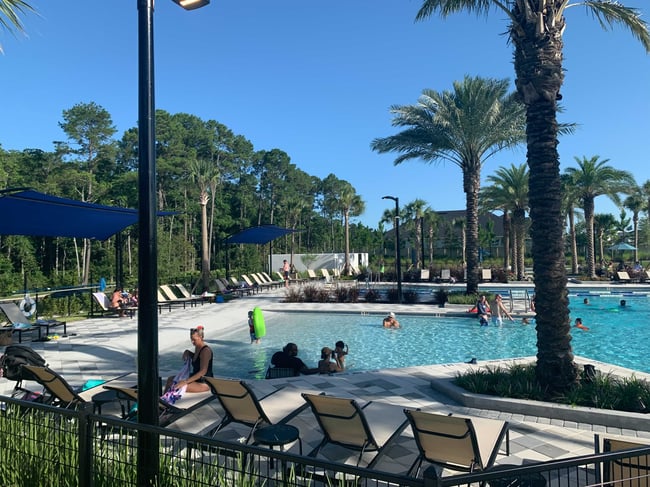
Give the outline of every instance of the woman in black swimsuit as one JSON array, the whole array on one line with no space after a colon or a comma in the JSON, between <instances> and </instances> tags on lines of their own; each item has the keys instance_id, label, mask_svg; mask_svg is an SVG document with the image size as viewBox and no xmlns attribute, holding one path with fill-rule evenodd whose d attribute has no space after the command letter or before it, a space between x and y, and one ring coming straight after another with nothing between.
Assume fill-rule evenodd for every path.
<instances>
[{"instance_id":1,"label":"woman in black swimsuit","mask_svg":"<svg viewBox=\"0 0 650 487\"><path fill-rule=\"evenodd\" d=\"M180 388L186 384L186 392L204 392L210 390L209 386L203 381L203 376L213 377L212 365L213 361L213 354L210 348L204 341L204 327L199 325L198 327L190 329L190 337L191 341L194 346L194 351L186 349L183 353L183 360L192 359L192 370L189 377L185 380L179 382L175 388ZM173 377L169 377L166 388L167 389L173 380Z\"/></svg>"}]
</instances>

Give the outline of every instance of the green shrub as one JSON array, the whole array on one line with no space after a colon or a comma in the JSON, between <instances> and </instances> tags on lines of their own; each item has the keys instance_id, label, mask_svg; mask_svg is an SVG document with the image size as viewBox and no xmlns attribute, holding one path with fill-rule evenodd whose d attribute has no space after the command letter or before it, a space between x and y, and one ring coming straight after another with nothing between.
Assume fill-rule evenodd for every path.
<instances>
[{"instance_id":1,"label":"green shrub","mask_svg":"<svg viewBox=\"0 0 650 487\"><path fill-rule=\"evenodd\" d=\"M505 367L492 367L488 366L474 369L456 376L454 383L470 392L505 397L535 400L541 400L577 406L591 407L641 413L648 412L650 404L650 383L635 377L627 378L622 378L609 374L596 373L595 377L590 380L580 380L571 390L559 397L550 397L547 393L539 384L536 377L535 364L513 364Z\"/></svg>"}]
</instances>

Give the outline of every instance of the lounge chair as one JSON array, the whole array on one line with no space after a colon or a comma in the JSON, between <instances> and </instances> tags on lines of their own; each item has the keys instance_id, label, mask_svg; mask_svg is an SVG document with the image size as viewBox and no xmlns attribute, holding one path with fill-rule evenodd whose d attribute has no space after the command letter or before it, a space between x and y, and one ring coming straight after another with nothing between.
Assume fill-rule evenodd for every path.
<instances>
[{"instance_id":1,"label":"lounge chair","mask_svg":"<svg viewBox=\"0 0 650 487\"><path fill-rule=\"evenodd\" d=\"M169 425L175 421L192 412L215 399L215 396L210 392L198 392L194 393L186 393L172 405L162 399L158 400L159 418L159 425L164 427ZM135 412L132 411L131 405L138 402L138 392L136 387L114 385L110 384L103 385L104 389L114 391L117 395L117 399L126 404L122 409L122 415L124 419L135 419ZM135 382L138 377L134 377Z\"/></svg>"},{"instance_id":2,"label":"lounge chair","mask_svg":"<svg viewBox=\"0 0 650 487\"><path fill-rule=\"evenodd\" d=\"M207 434L213 437L221 431L223 427L231 423L238 423L246 426L250 429L246 437L246 443L249 443L254 436L255 431L259 428L276 424L283 424L291 420L307 407L306 404L297 407L301 392L293 389L281 389L259 400L251 388L244 381L211 377L203 377L219 401L225 413L220 423Z\"/></svg>"},{"instance_id":3,"label":"lounge chair","mask_svg":"<svg viewBox=\"0 0 650 487\"><path fill-rule=\"evenodd\" d=\"M26 380L31 380L36 382L42 386L47 394L44 395L44 403L66 408L75 408L84 403L90 402L93 394L97 392L96 390L83 393L74 388L59 374L46 366L23 365L24 376Z\"/></svg>"},{"instance_id":4,"label":"lounge chair","mask_svg":"<svg viewBox=\"0 0 650 487\"><path fill-rule=\"evenodd\" d=\"M250 295L255 291L254 287L249 286L248 284L243 281L241 281L237 280L234 276L231 276L229 282L229 287L233 289L237 289L248 295Z\"/></svg>"},{"instance_id":5,"label":"lounge chair","mask_svg":"<svg viewBox=\"0 0 650 487\"><path fill-rule=\"evenodd\" d=\"M260 292L263 288L256 283L255 283L246 275L242 274L241 276L243 281L245 282L247 286L253 290L253 292Z\"/></svg>"},{"instance_id":6,"label":"lounge chair","mask_svg":"<svg viewBox=\"0 0 650 487\"><path fill-rule=\"evenodd\" d=\"M481 272L481 279L482 281L491 282L492 280L492 273L491 269L482 269Z\"/></svg>"},{"instance_id":7,"label":"lounge chair","mask_svg":"<svg viewBox=\"0 0 650 487\"><path fill-rule=\"evenodd\" d=\"M264 275L265 274L260 272L258 273L253 273L254 277L256 275L260 282L261 281L263 285L267 285L271 288L279 288L283 286L284 286L284 282L275 281L273 280L269 277Z\"/></svg>"},{"instance_id":8,"label":"lounge chair","mask_svg":"<svg viewBox=\"0 0 650 487\"><path fill-rule=\"evenodd\" d=\"M449 269L441 269L440 277L440 281L443 282L449 282L451 279L451 270Z\"/></svg>"},{"instance_id":9,"label":"lounge chair","mask_svg":"<svg viewBox=\"0 0 650 487\"><path fill-rule=\"evenodd\" d=\"M496 459L501 443L506 437L506 455L509 455L509 441L508 422L484 418L447 415L408 409L403 410L412 428L415 440L419 451L419 455L409 470L409 475L417 476L424 460L447 469L466 472L482 471L492 467Z\"/></svg>"},{"instance_id":10,"label":"lounge chair","mask_svg":"<svg viewBox=\"0 0 650 487\"><path fill-rule=\"evenodd\" d=\"M218 291L217 295L225 298L226 296L239 297L243 296L244 291L240 289L229 289L225 283L220 279L215 279L215 283Z\"/></svg>"},{"instance_id":11,"label":"lounge chair","mask_svg":"<svg viewBox=\"0 0 650 487\"><path fill-rule=\"evenodd\" d=\"M63 336L67 335L67 323L62 321L37 319L33 323L28 321L15 303L0 303L0 308L5 315L7 319L11 324L14 332L18 332L19 336L19 343L22 343L22 332L35 328L38 330L38 337L39 341L46 339L50 333L50 329L60 326L63 326ZM42 337L42 330L45 329L45 338Z\"/></svg>"},{"instance_id":12,"label":"lounge chair","mask_svg":"<svg viewBox=\"0 0 650 487\"><path fill-rule=\"evenodd\" d=\"M310 269L307 269L307 273L310 281L311 280L314 281L322 279L322 277L320 277L316 274L314 270Z\"/></svg>"},{"instance_id":13,"label":"lounge chair","mask_svg":"<svg viewBox=\"0 0 650 487\"><path fill-rule=\"evenodd\" d=\"M19 337L19 343L22 343L22 332L32 331L34 328L29 320L27 320L15 303L0 303L0 308L6 317L9 325L7 326L3 326L0 330L11 330L11 333L18 333ZM40 337L40 329L39 331L39 339Z\"/></svg>"},{"instance_id":14,"label":"lounge chair","mask_svg":"<svg viewBox=\"0 0 650 487\"><path fill-rule=\"evenodd\" d=\"M264 289L272 289L276 287L276 284L267 282L259 277L256 273L250 273L250 276L259 287L259 288Z\"/></svg>"},{"instance_id":15,"label":"lounge chair","mask_svg":"<svg viewBox=\"0 0 650 487\"><path fill-rule=\"evenodd\" d=\"M93 292L92 295L93 301L97 306L99 308L99 312L101 316L108 314L119 314L121 310L132 318L137 310L137 307L125 307L121 308L112 306L111 300L108 298L104 292ZM96 311L93 306L91 310L91 316L95 316L94 315Z\"/></svg>"},{"instance_id":16,"label":"lounge chair","mask_svg":"<svg viewBox=\"0 0 650 487\"><path fill-rule=\"evenodd\" d=\"M327 269L323 268L319 270L320 271L323 278L328 283L332 282L332 277L329 273Z\"/></svg>"},{"instance_id":17,"label":"lounge chair","mask_svg":"<svg viewBox=\"0 0 650 487\"><path fill-rule=\"evenodd\" d=\"M168 301L181 305L182 303L184 309L188 303L191 306L195 306L199 302L204 301L199 297L180 297L176 295L169 285L160 285L160 290L162 294L166 299Z\"/></svg>"},{"instance_id":18,"label":"lounge chair","mask_svg":"<svg viewBox=\"0 0 650 487\"><path fill-rule=\"evenodd\" d=\"M621 283L630 283L633 281L632 280L627 271L618 271L617 274L617 281Z\"/></svg>"},{"instance_id":19,"label":"lounge chair","mask_svg":"<svg viewBox=\"0 0 650 487\"><path fill-rule=\"evenodd\" d=\"M615 459L603 462L602 480L605 485L632 487L648 487L650 484L650 456L646 453L639 454L641 455ZM644 444L616 438L602 438L603 453L616 452L616 451L642 448L646 449L650 448L649 444ZM596 453L598 453L600 440L599 435L596 435Z\"/></svg>"},{"instance_id":20,"label":"lounge chair","mask_svg":"<svg viewBox=\"0 0 650 487\"><path fill-rule=\"evenodd\" d=\"M323 433L324 437L320 443L308 456L316 457L326 444L330 443L348 449L359 452L356 464L359 465L366 452L375 453L366 466L371 469L382 457L388 444L400 435L408 423L401 414L396 413L400 410L395 406L377 402L370 402L361 407L354 399L302 393L302 396L309 405Z\"/></svg>"},{"instance_id":21,"label":"lounge chair","mask_svg":"<svg viewBox=\"0 0 650 487\"><path fill-rule=\"evenodd\" d=\"M192 298L198 300L204 301L208 301L215 297L214 293L205 292L200 295L196 295L192 293L182 284L176 284L174 285L183 298Z\"/></svg>"}]
</instances>

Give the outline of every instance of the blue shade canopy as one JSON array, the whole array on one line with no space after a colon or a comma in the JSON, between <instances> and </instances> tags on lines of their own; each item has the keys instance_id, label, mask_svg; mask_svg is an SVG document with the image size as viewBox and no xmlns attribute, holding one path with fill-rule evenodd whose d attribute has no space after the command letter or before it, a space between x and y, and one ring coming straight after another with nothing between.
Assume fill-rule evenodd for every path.
<instances>
[{"instance_id":1,"label":"blue shade canopy","mask_svg":"<svg viewBox=\"0 0 650 487\"><path fill-rule=\"evenodd\" d=\"M271 225L261 225L263 226L250 227L230 236L225 239L225 243L236 244L236 243L247 244L265 244L287 234L298 231Z\"/></svg>"},{"instance_id":2,"label":"blue shade canopy","mask_svg":"<svg viewBox=\"0 0 650 487\"><path fill-rule=\"evenodd\" d=\"M51 237L71 237L104 240L138 221L138 211L134 209L107 206L89 203L48 195L31 190L17 190L0 193L0 234ZM159 213L160 216L172 213Z\"/></svg>"},{"instance_id":3,"label":"blue shade canopy","mask_svg":"<svg viewBox=\"0 0 650 487\"><path fill-rule=\"evenodd\" d=\"M633 246L625 242L621 242L616 244L609 247L608 246L608 250L636 250L636 247Z\"/></svg>"}]
</instances>

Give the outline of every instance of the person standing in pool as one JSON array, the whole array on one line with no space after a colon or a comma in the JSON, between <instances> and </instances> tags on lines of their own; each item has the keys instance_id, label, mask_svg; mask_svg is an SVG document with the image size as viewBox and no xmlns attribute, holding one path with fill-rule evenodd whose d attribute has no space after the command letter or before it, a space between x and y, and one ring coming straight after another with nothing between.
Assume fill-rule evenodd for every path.
<instances>
[{"instance_id":1,"label":"person standing in pool","mask_svg":"<svg viewBox=\"0 0 650 487\"><path fill-rule=\"evenodd\" d=\"M297 373L308 375L319 373L319 368L308 368L304 362L299 358L297 357L298 353L298 346L294 343L289 342L282 350L277 352L272 356L271 363L278 368L288 368L293 369Z\"/></svg>"},{"instance_id":2,"label":"person standing in pool","mask_svg":"<svg viewBox=\"0 0 650 487\"><path fill-rule=\"evenodd\" d=\"M324 347L321 352L321 359L318 363L318 369L320 374L330 374L335 372L339 372L344 371L337 362L332 362L332 350L328 347Z\"/></svg>"},{"instance_id":3,"label":"person standing in pool","mask_svg":"<svg viewBox=\"0 0 650 487\"><path fill-rule=\"evenodd\" d=\"M485 295L482 295L476 305L477 315L478 313L479 322L480 326L488 326L489 322L490 314L490 308Z\"/></svg>"},{"instance_id":4,"label":"person standing in pool","mask_svg":"<svg viewBox=\"0 0 650 487\"><path fill-rule=\"evenodd\" d=\"M590 329L584 325L581 318L576 318L574 327L577 328L578 328L584 331L588 331Z\"/></svg>"},{"instance_id":5,"label":"person standing in pool","mask_svg":"<svg viewBox=\"0 0 650 487\"><path fill-rule=\"evenodd\" d=\"M503 318L504 314L510 321L515 321L510 314L504 306L502 298L500 294L496 294L493 302L491 307L492 315L492 319L493 323L499 325L497 326L502 326L503 322Z\"/></svg>"},{"instance_id":6,"label":"person standing in pool","mask_svg":"<svg viewBox=\"0 0 650 487\"><path fill-rule=\"evenodd\" d=\"M248 322L250 338L251 342L249 343L253 344L254 343L259 344L261 340L257 338L254 327L253 316L253 311L249 311L248 314Z\"/></svg>"},{"instance_id":7,"label":"person standing in pool","mask_svg":"<svg viewBox=\"0 0 650 487\"><path fill-rule=\"evenodd\" d=\"M336 341L335 348L332 354L337 363L341 370L345 369L345 358L348 353L348 346L342 341Z\"/></svg>"},{"instance_id":8,"label":"person standing in pool","mask_svg":"<svg viewBox=\"0 0 650 487\"><path fill-rule=\"evenodd\" d=\"M383 321L383 327L386 328L400 328L400 324L399 323L396 319L395 314L394 312L389 312L388 316L385 317Z\"/></svg>"}]
</instances>

